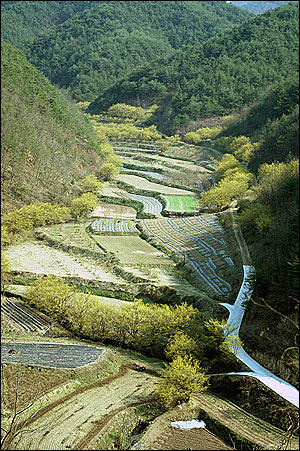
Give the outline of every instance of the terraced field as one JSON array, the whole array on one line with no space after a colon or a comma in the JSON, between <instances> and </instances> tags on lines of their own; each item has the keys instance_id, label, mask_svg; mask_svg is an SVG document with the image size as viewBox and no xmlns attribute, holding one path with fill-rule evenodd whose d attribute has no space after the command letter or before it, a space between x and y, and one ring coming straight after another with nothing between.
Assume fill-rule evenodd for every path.
<instances>
[{"instance_id":1,"label":"terraced field","mask_svg":"<svg viewBox=\"0 0 300 451\"><path fill-rule=\"evenodd\" d=\"M119 174L119 180L135 187L136 188L143 190L155 192L163 194L176 195L189 195L193 196L195 194L191 191L165 186L161 184L150 182L146 179L135 175Z\"/></svg>"},{"instance_id":2,"label":"terraced field","mask_svg":"<svg viewBox=\"0 0 300 451\"><path fill-rule=\"evenodd\" d=\"M188 196L163 196L167 203L166 208L167 211L174 212L185 212L189 213L194 212L196 211L198 207L198 203L196 199L194 197Z\"/></svg>"},{"instance_id":3,"label":"terraced field","mask_svg":"<svg viewBox=\"0 0 300 451\"><path fill-rule=\"evenodd\" d=\"M31 272L37 274L78 277L85 279L99 280L114 283L125 284L124 280L109 272L105 266L95 262L95 260L91 258L80 256L81 257L74 256L62 251L50 247L35 240L31 240L23 243L10 246L5 251L11 263L11 269L14 271L20 271Z\"/></svg>"},{"instance_id":4,"label":"terraced field","mask_svg":"<svg viewBox=\"0 0 300 451\"><path fill-rule=\"evenodd\" d=\"M174 288L180 293L195 296L202 290L208 295L204 305L229 297L233 290L228 278L235 266L231 252L226 242L224 232L215 215L200 215L188 217L161 217L162 204L153 197L129 193L106 183L102 195L126 199L135 199L144 204L144 212L154 214L157 219L136 220L136 214L132 208L107 203L99 205L92 214L93 240L86 234L83 225L67 224L41 229L41 239L47 238L71 248L69 253L44 244L36 240L30 240L9 247L6 251L13 271L24 271L38 274L80 277L84 279L91 279L97 283L107 281L130 288L126 280L114 275L104 263L83 256L77 257L70 252L76 247L82 251L93 251L103 257L107 252L116 255L123 270L144 277L150 283ZM32 425L34 431L22 436L12 445L14 449L89 449L99 433L116 415L129 407L149 402L153 395L158 379L150 374L138 373L127 368L111 378L73 392L42 410ZM198 401L205 411L238 433L242 430L245 438L260 446L266 446L270 449L278 449L282 433L254 417L245 415L231 404L209 394L199 396ZM154 421L144 436L144 443L154 449L232 449L208 431L191 431L187 434L166 426L165 420L153 436ZM137 188L164 194L169 202L169 211L194 211L195 203L194 192L171 188L135 175L121 174L119 179ZM119 145L117 150L135 152L136 162L140 156L157 167L168 167L174 178L184 170L193 171L203 189L201 175L210 176L210 172L191 162L172 159L148 152L159 148L149 146L143 150L133 144L131 148ZM184 280L169 257L138 236L137 221L142 225L143 231L165 247L180 256L195 275L195 285ZM58 359L60 351L55 347L49 353L45 347L46 362L34 361L33 365L46 365ZM98 297L105 302L120 306L121 299ZM75 365L78 354L72 353L62 361L61 365L66 365L68 358ZM38 357L38 353L28 349L27 357ZM9 352L7 347L4 351L6 360ZM88 359L82 363L90 365ZM188 416L194 410L188 410ZM99 358L99 353L92 358ZM101 251L96 242L102 246ZM145 170L141 173L151 173Z\"/></svg>"},{"instance_id":5,"label":"terraced field","mask_svg":"<svg viewBox=\"0 0 300 451\"><path fill-rule=\"evenodd\" d=\"M127 369L119 374L118 377L113 377L98 386L94 384L83 391L75 392L44 410L44 414L39 416L30 426L35 430L20 437L13 443L13 450L43 450L86 449L85 436L89 434L90 441L99 432L106 422L119 412L132 405L147 403L151 398L158 381L157 377Z\"/></svg>"},{"instance_id":6,"label":"terraced field","mask_svg":"<svg viewBox=\"0 0 300 451\"><path fill-rule=\"evenodd\" d=\"M103 218L109 218L130 219L135 219L136 217L136 211L134 208L116 204L105 203L103 202L95 208L91 215L92 218L100 217Z\"/></svg>"},{"instance_id":7,"label":"terraced field","mask_svg":"<svg viewBox=\"0 0 300 451\"><path fill-rule=\"evenodd\" d=\"M139 195L133 194L131 194L131 197L143 203L144 207L144 212L147 213L151 214L155 216L159 216L162 212L163 208L162 204L156 199L152 197Z\"/></svg>"},{"instance_id":8,"label":"terraced field","mask_svg":"<svg viewBox=\"0 0 300 451\"><path fill-rule=\"evenodd\" d=\"M155 153L141 154L137 152L132 153L126 152L119 152L118 155L121 159L124 166L129 165L134 165L136 174L138 175L138 168L142 176L143 173L157 179L165 180L171 183L192 188L196 188L197 186L198 179L206 180L210 174L211 169L207 169L208 162L204 162L204 165L199 164L195 165L193 161L188 161L180 159L180 157L176 158L172 158L164 157ZM124 172L131 170L129 169L123 168ZM158 170L162 171L162 174L154 171Z\"/></svg>"},{"instance_id":9,"label":"terraced field","mask_svg":"<svg viewBox=\"0 0 300 451\"><path fill-rule=\"evenodd\" d=\"M228 296L232 289L231 285L218 274L221 269L229 265L233 267L234 263L228 252L222 229L218 222L216 217L212 215L204 215L188 218L165 218L154 220L142 220L141 222L144 232L156 239L174 252L184 257L194 270L197 275L208 289L218 296Z\"/></svg>"},{"instance_id":10,"label":"terraced field","mask_svg":"<svg viewBox=\"0 0 300 451\"><path fill-rule=\"evenodd\" d=\"M104 350L93 346L71 345L63 345L52 343L7 343L5 342L1 344L1 361L6 363L11 362L26 363L26 364L57 368L67 368L71 369L86 365L95 361L100 357ZM9 352L12 349L16 352L11 354Z\"/></svg>"},{"instance_id":11,"label":"terraced field","mask_svg":"<svg viewBox=\"0 0 300 451\"><path fill-rule=\"evenodd\" d=\"M145 241L138 236L130 235L108 235L104 234L102 235L94 235L94 238L109 252L111 252L118 256L122 263L126 265L129 263L132 265L144 264L145 265L162 265L173 266L174 262L162 252L158 250Z\"/></svg>"},{"instance_id":12,"label":"terraced field","mask_svg":"<svg viewBox=\"0 0 300 451\"><path fill-rule=\"evenodd\" d=\"M252 449L277 450L282 449L299 450L299 440L295 436L291 438L291 444L286 448L283 447L284 439L286 439L286 434L280 429L254 416L230 402L219 397L212 393L204 392L200 394L193 395L196 400L204 406L204 409L207 414L229 428L239 436L249 441L255 448Z\"/></svg>"},{"instance_id":13,"label":"terraced field","mask_svg":"<svg viewBox=\"0 0 300 451\"><path fill-rule=\"evenodd\" d=\"M126 233L139 233L139 232L134 221L130 221L122 219L115 220L111 219L97 219L90 226L93 231L93 233L99 232L103 232Z\"/></svg>"},{"instance_id":14,"label":"terraced field","mask_svg":"<svg viewBox=\"0 0 300 451\"><path fill-rule=\"evenodd\" d=\"M138 175L147 175L153 178L155 178L159 180L166 180L167 178L166 176L157 172L146 171L142 170L131 169L123 167L121 168L119 168L121 172L133 172L137 174Z\"/></svg>"}]
</instances>

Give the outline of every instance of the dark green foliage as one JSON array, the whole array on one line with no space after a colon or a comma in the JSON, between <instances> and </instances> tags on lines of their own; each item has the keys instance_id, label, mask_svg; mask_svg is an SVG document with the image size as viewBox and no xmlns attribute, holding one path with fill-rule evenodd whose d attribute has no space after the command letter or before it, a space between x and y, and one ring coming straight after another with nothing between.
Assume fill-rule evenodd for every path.
<instances>
[{"instance_id":1,"label":"dark green foliage","mask_svg":"<svg viewBox=\"0 0 300 451\"><path fill-rule=\"evenodd\" d=\"M299 107L298 105L288 114L282 115L280 119L276 119L268 122L264 131L262 138L262 142L257 151L249 162L250 169L256 171L262 162L270 163L273 161L277 161L282 162L287 160L287 158L295 157L299 157Z\"/></svg>"},{"instance_id":2,"label":"dark green foliage","mask_svg":"<svg viewBox=\"0 0 300 451\"><path fill-rule=\"evenodd\" d=\"M6 3L2 6L6 22L2 24L3 37L15 45L24 48L31 62L47 76L51 82L67 89L74 99L81 100L91 100L120 76L124 76L128 71L157 57L171 54L182 45L203 42L223 30L251 17L250 13L222 2L182 1L112 1L70 2L34 1L32 2L16 2L9 7ZM156 83L156 90L163 90L163 86ZM23 33L25 42L20 41ZM38 26L42 32L38 34Z\"/></svg>"},{"instance_id":3,"label":"dark green foliage","mask_svg":"<svg viewBox=\"0 0 300 451\"><path fill-rule=\"evenodd\" d=\"M26 51L36 37L43 32L55 27L70 18L75 14L91 7L94 1L1 1L1 38L18 48Z\"/></svg>"},{"instance_id":4,"label":"dark green foliage","mask_svg":"<svg viewBox=\"0 0 300 451\"><path fill-rule=\"evenodd\" d=\"M3 213L34 201L59 202L66 204L78 193L79 189L75 182L91 173L101 163L100 150L94 131L88 119L49 82L42 74L27 61L23 53L10 45L3 42L1 46L2 55L1 68L1 85L2 91L1 114L2 144L1 155L1 175L2 209Z\"/></svg>"},{"instance_id":5,"label":"dark green foliage","mask_svg":"<svg viewBox=\"0 0 300 451\"><path fill-rule=\"evenodd\" d=\"M256 188L257 202L249 204L246 208L242 207L241 220L241 225L246 240L250 246L250 250L257 273L256 294L266 299L272 295L272 303L277 304L286 314L290 308L293 312L294 306L293 301L288 300L289 296L295 296L298 275L295 270L297 263L299 243L299 161L293 160L288 163L273 163L269 165L262 165L258 174L258 184ZM283 306L281 298L286 299Z\"/></svg>"},{"instance_id":6,"label":"dark green foliage","mask_svg":"<svg viewBox=\"0 0 300 451\"><path fill-rule=\"evenodd\" d=\"M153 121L166 131L174 131L180 126L207 116L228 114L239 110L246 104L254 102L264 91L270 85L297 74L298 70L298 40L299 29L298 4L291 4L267 12L206 41L203 45L184 46L172 56L159 59L146 66L140 67L118 81L90 104L88 112L97 113L108 108L112 104L120 102L149 104L155 102L161 107L154 113Z\"/></svg>"},{"instance_id":7,"label":"dark green foliage","mask_svg":"<svg viewBox=\"0 0 300 451\"><path fill-rule=\"evenodd\" d=\"M255 140L259 140L263 133L263 128L272 121L276 119L280 119L283 114L287 115L299 104L299 83L298 74L289 78L281 80L267 88L263 93L261 97L255 101L252 105L246 107L235 119L229 126L224 129L220 136L236 136L243 135L251 137Z\"/></svg>"},{"instance_id":8,"label":"dark green foliage","mask_svg":"<svg viewBox=\"0 0 300 451\"><path fill-rule=\"evenodd\" d=\"M284 162L291 158L299 156L299 81L297 75L286 80L282 80L266 90L262 97L249 107L246 107L235 119L232 123L221 132L220 136L238 136L242 135L250 137L254 141L260 142L259 146L250 159L248 166L252 171L256 172L261 164L275 161Z\"/></svg>"}]
</instances>

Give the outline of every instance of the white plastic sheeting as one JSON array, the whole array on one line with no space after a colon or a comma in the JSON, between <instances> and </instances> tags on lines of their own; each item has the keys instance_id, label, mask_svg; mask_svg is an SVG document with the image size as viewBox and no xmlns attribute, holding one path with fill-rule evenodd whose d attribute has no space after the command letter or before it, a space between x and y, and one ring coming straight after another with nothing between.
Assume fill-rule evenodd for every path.
<instances>
[{"instance_id":1,"label":"white plastic sheeting","mask_svg":"<svg viewBox=\"0 0 300 451\"><path fill-rule=\"evenodd\" d=\"M205 428L206 425L202 420L200 421L194 419L190 421L185 421L171 422L172 427L174 427L183 430L189 430L193 428Z\"/></svg>"}]
</instances>

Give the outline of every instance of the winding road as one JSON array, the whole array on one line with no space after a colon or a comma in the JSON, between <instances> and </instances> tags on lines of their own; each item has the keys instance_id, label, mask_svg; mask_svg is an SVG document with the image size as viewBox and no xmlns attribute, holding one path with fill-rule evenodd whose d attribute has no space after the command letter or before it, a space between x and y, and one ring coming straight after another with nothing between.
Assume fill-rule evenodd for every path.
<instances>
[{"instance_id":1,"label":"winding road","mask_svg":"<svg viewBox=\"0 0 300 451\"><path fill-rule=\"evenodd\" d=\"M238 336L240 327L242 322L245 310L245 303L250 300L253 290L253 286L255 279L255 268L251 265L251 261L248 249L239 226L234 219L235 210L231 210L231 214L233 219L233 229L240 248L243 264L244 276L242 284L234 305L225 303L221 303L229 312L229 317L225 326L226 330L230 331L228 335L234 337ZM282 379L276 376L268 370L263 367L245 352L240 344L233 352L238 359L248 366L251 371L247 372L234 372L228 374L241 375L247 375L255 378L259 380L287 401L299 408L299 391L293 386Z\"/></svg>"}]
</instances>

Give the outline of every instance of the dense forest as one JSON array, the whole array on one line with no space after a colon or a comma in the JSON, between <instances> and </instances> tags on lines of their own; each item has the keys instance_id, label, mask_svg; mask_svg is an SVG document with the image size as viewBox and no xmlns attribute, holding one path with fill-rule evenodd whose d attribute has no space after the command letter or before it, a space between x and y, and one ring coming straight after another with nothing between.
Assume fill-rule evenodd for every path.
<instances>
[{"instance_id":1,"label":"dense forest","mask_svg":"<svg viewBox=\"0 0 300 451\"><path fill-rule=\"evenodd\" d=\"M251 156L248 163L250 169L256 173L260 165L264 163L271 163L275 161L283 162L292 157L298 157L299 153L299 84L298 75L282 80L267 88L261 98L252 104L242 109L219 134L219 140L222 141L221 137L228 136L247 136L253 141L259 141L260 145Z\"/></svg>"},{"instance_id":2,"label":"dense forest","mask_svg":"<svg viewBox=\"0 0 300 451\"><path fill-rule=\"evenodd\" d=\"M94 1L41 1L12 1L1 1L1 39L12 44L17 48L22 49L25 53L36 37L45 31L49 30L64 22L78 12L91 7Z\"/></svg>"},{"instance_id":3,"label":"dense forest","mask_svg":"<svg viewBox=\"0 0 300 451\"><path fill-rule=\"evenodd\" d=\"M178 1L147 1L141 2L131 1L53 2L49 1L43 2L3 2L2 9L2 38L17 47L21 47L25 52L30 62L40 69L51 82L68 90L74 99L84 101L93 99L119 77L124 75L134 68L160 56L171 55L184 44L201 43L225 29L241 22L251 17L251 13L224 2Z\"/></svg>"},{"instance_id":4,"label":"dense forest","mask_svg":"<svg viewBox=\"0 0 300 451\"><path fill-rule=\"evenodd\" d=\"M239 7L247 10L254 13L255 14L261 14L268 10L269 9L274 9L282 5L290 3L297 3L297 1L291 1L293 2L285 1L279 1L275 0L277 1L231 1L232 4Z\"/></svg>"},{"instance_id":5,"label":"dense forest","mask_svg":"<svg viewBox=\"0 0 300 451\"><path fill-rule=\"evenodd\" d=\"M102 159L98 142L90 121L45 78L43 74L28 62L22 52L9 44L1 42L1 129L2 133L1 166L1 176L2 214L19 206L37 201L46 201L67 203L78 191L77 182L101 164Z\"/></svg>"},{"instance_id":6,"label":"dense forest","mask_svg":"<svg viewBox=\"0 0 300 451\"><path fill-rule=\"evenodd\" d=\"M135 70L115 83L90 104L88 111L95 114L118 102L146 105L156 103L160 106L154 116L154 124L162 124L165 132L173 132L181 126L199 118L208 116L229 114L256 100L270 84L284 79L298 73L298 50L299 46L298 35L299 31L298 4L289 4L267 12L210 39L201 45L186 46L177 51L172 57L165 57Z\"/></svg>"}]
</instances>

